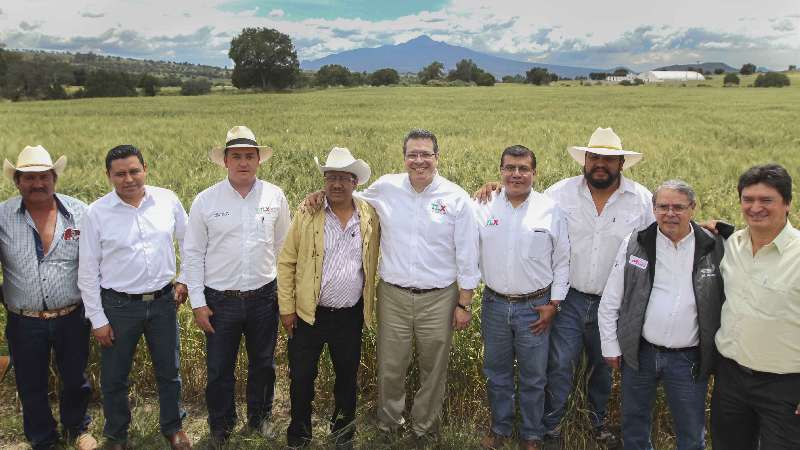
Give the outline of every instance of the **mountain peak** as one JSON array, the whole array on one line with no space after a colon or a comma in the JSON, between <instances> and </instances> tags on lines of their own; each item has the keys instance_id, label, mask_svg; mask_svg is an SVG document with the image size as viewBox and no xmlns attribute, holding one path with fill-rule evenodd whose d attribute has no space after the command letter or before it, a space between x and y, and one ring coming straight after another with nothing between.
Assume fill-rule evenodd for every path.
<instances>
[{"instance_id":1,"label":"mountain peak","mask_svg":"<svg viewBox=\"0 0 800 450\"><path fill-rule=\"evenodd\" d=\"M427 35L423 34L404 43L405 44L418 44L436 42L431 38Z\"/></svg>"}]
</instances>

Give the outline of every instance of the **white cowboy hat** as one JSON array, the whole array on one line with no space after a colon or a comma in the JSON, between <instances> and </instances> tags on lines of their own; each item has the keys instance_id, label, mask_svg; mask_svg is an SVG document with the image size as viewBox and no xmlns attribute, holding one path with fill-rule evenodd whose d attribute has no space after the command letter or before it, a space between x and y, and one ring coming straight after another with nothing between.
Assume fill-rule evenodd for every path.
<instances>
[{"instance_id":1,"label":"white cowboy hat","mask_svg":"<svg viewBox=\"0 0 800 450\"><path fill-rule=\"evenodd\" d=\"M40 145L35 146L26 146L18 156L17 162L16 166L6 159L4 161L4 173L7 179L14 181L14 174L16 171L25 172L41 172L51 170L55 172L58 177L64 171L67 161L66 155L62 155L54 164L48 151Z\"/></svg>"},{"instance_id":2,"label":"white cowboy hat","mask_svg":"<svg viewBox=\"0 0 800 450\"><path fill-rule=\"evenodd\" d=\"M325 165L321 165L317 157L313 157L320 172L323 174L328 171L339 171L352 173L356 176L358 185L362 185L368 181L371 175L371 170L368 164L364 161L360 159L356 160L347 148L333 147L329 153L326 159Z\"/></svg>"},{"instance_id":3,"label":"white cowboy hat","mask_svg":"<svg viewBox=\"0 0 800 450\"><path fill-rule=\"evenodd\" d=\"M259 149L259 164L263 163L272 156L273 149L268 146L258 146L254 133L248 127L239 125L241 126L235 126L228 131L226 137L226 142L224 146L212 148L209 152L209 157L212 162L223 167L225 166L224 159L224 154L226 149L237 148L255 148Z\"/></svg>"},{"instance_id":4,"label":"white cowboy hat","mask_svg":"<svg viewBox=\"0 0 800 450\"><path fill-rule=\"evenodd\" d=\"M576 146L568 147L567 149L570 155L582 166L584 165L586 152L609 156L625 156L625 168L629 168L633 166L641 160L643 156L641 153L627 150L623 150L620 137L610 128L597 128L591 136L587 147Z\"/></svg>"}]
</instances>

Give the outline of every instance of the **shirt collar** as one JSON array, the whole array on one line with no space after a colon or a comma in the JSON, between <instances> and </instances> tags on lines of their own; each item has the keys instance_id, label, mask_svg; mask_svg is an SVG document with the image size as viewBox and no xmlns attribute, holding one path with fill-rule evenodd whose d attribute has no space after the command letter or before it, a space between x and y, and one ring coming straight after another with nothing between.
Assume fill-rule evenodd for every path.
<instances>
[{"instance_id":1,"label":"shirt collar","mask_svg":"<svg viewBox=\"0 0 800 450\"><path fill-rule=\"evenodd\" d=\"M690 244L693 246L694 234L694 227L690 226L690 232L683 238L677 243L677 247L682 248ZM660 227L656 226L658 238L663 240L666 243L670 245L674 245L674 242L667 236L661 232Z\"/></svg>"},{"instance_id":2,"label":"shirt collar","mask_svg":"<svg viewBox=\"0 0 800 450\"><path fill-rule=\"evenodd\" d=\"M772 243L775 246L779 253L783 253L792 243L793 241L797 239L797 233L795 233L795 230L787 218L786 224L781 231L775 238Z\"/></svg>"},{"instance_id":3,"label":"shirt collar","mask_svg":"<svg viewBox=\"0 0 800 450\"><path fill-rule=\"evenodd\" d=\"M134 207L121 199L116 190L113 190L111 198L112 206L124 205L130 207ZM149 186L145 185L145 191L144 196L139 206L141 206L152 199L152 196L149 190Z\"/></svg>"},{"instance_id":4,"label":"shirt collar","mask_svg":"<svg viewBox=\"0 0 800 450\"><path fill-rule=\"evenodd\" d=\"M229 178L226 176L224 183L226 190L230 193L235 194L239 198L245 198L250 197L251 193L256 192L260 187L259 179L256 178L250 190L245 197L241 197L239 193L232 185Z\"/></svg>"},{"instance_id":5,"label":"shirt collar","mask_svg":"<svg viewBox=\"0 0 800 450\"><path fill-rule=\"evenodd\" d=\"M54 197L58 211L66 218L71 218L72 215L63 203L55 193ZM17 211L20 214L24 214L26 211L26 207L20 196L20 205Z\"/></svg>"},{"instance_id":6,"label":"shirt collar","mask_svg":"<svg viewBox=\"0 0 800 450\"><path fill-rule=\"evenodd\" d=\"M515 209L508 198L506 194L506 190L504 188L498 195L505 203L509 208ZM530 203L531 198L534 194L534 190L532 188L526 199L520 204L518 208L521 207L525 207Z\"/></svg>"},{"instance_id":7,"label":"shirt collar","mask_svg":"<svg viewBox=\"0 0 800 450\"><path fill-rule=\"evenodd\" d=\"M423 191L418 194L424 193L430 190L433 190L437 188L439 184L441 184L443 178L439 175L437 170L430 184L423 189ZM411 185L410 180L410 176L406 173L403 179L403 186L408 190L414 193L417 193L413 186Z\"/></svg>"}]
</instances>

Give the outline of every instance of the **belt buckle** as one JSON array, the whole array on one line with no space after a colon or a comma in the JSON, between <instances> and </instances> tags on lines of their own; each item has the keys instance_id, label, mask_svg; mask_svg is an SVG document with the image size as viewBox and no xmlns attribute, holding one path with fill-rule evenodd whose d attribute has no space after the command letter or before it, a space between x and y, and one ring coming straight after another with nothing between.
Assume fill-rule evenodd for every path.
<instances>
[{"instance_id":1,"label":"belt buckle","mask_svg":"<svg viewBox=\"0 0 800 450\"><path fill-rule=\"evenodd\" d=\"M145 293L147 294L142 294L142 301L145 302L149 302L154 300L155 298L155 294L153 293Z\"/></svg>"}]
</instances>

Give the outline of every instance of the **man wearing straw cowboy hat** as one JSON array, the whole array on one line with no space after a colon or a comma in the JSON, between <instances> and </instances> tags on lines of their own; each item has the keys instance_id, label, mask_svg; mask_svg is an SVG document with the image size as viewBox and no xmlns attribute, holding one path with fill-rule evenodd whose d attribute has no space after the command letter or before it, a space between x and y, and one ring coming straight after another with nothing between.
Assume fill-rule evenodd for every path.
<instances>
[{"instance_id":1,"label":"man wearing straw cowboy hat","mask_svg":"<svg viewBox=\"0 0 800 450\"><path fill-rule=\"evenodd\" d=\"M610 128L597 128L591 136L587 147L575 146L567 148L569 154L582 168L582 175L561 180L544 191L567 214L568 232L570 243L570 287L564 302L551 302L556 313L552 323L548 366L544 424L547 431L545 439L559 438L559 426L565 412L567 400L573 385L573 376L584 348L588 358L587 370L589 411L595 438L599 441L615 441L605 424L607 403L611 390L611 370L602 355L597 318L599 302L618 249L623 239L634 231L641 231L655 221L651 201L652 195L646 188L622 175L623 167L630 168L642 159L641 153L623 149L620 137ZM478 198L486 198L490 190L499 186L491 183L479 191Z\"/></svg>"},{"instance_id":2,"label":"man wearing straw cowboy hat","mask_svg":"<svg viewBox=\"0 0 800 450\"><path fill-rule=\"evenodd\" d=\"M288 350L290 376L291 422L287 431L287 442L290 447L306 447L311 441L311 407L320 354L327 342L336 377L334 389L335 407L330 422L337 448L352 448L357 397L357 383L363 324L372 325L380 228L376 211L364 201L352 198L353 189L369 180L371 170L363 160L356 160L346 148L333 147L324 166L314 157L318 168L323 175L325 196L323 209L315 213L301 212L295 216L279 258L279 304L282 323L289 337Z\"/></svg>"},{"instance_id":3,"label":"man wearing straw cowboy hat","mask_svg":"<svg viewBox=\"0 0 800 450\"><path fill-rule=\"evenodd\" d=\"M235 126L228 131L225 146L211 149L209 156L212 162L227 169L227 177L196 196L191 207L185 248L184 265L196 324L206 333L208 379L206 393L209 426L215 443L225 443L237 422L234 395L236 361L241 338L244 334L248 358L247 403L247 427L271 438L272 426L270 421L274 392L275 375L274 352L277 338L278 310L276 295L277 258L290 224L290 211L283 191L277 186L257 178L257 169L272 156L272 149L258 144L252 131L244 126Z\"/></svg>"},{"instance_id":4,"label":"man wearing straw cowboy hat","mask_svg":"<svg viewBox=\"0 0 800 450\"><path fill-rule=\"evenodd\" d=\"M3 268L3 291L7 312L6 334L15 369L17 389L22 403L25 436L34 449L53 449L59 438L48 400L50 356L54 350L60 381L59 405L61 425L68 441L75 440L77 449L92 449L97 447L97 441L86 432L90 419L86 412L92 390L85 374L89 351L89 326L84 317L81 297L77 282L80 223L87 206L82 201L55 192L56 182L66 166L66 156L61 156L54 164L49 154L42 146L26 146L19 155L16 165L4 160L4 173L7 179L14 182L20 194L0 204L0 262Z\"/></svg>"},{"instance_id":5,"label":"man wearing straw cowboy hat","mask_svg":"<svg viewBox=\"0 0 800 450\"><path fill-rule=\"evenodd\" d=\"M146 184L147 166L139 149L126 143L108 150L105 161L106 173L114 189L90 205L82 223L78 277L78 283L86 309L86 315L92 323L92 333L101 346L101 386L105 419L104 432L107 448L120 450L128 447L128 430L131 419L129 403L129 376L137 345L143 334L152 360L159 393L159 429L173 449L191 449L191 441L181 427L185 413L181 407L180 351L177 307L186 300L186 286L180 280L172 285L177 271L174 241L182 250L187 218L185 211L175 192Z\"/></svg>"}]
</instances>

